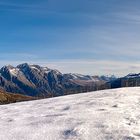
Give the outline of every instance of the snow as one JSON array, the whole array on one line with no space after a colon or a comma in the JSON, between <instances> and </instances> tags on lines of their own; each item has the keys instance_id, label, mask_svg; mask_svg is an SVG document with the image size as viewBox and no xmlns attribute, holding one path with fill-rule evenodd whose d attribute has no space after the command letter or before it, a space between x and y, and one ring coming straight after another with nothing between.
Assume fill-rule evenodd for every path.
<instances>
[{"instance_id":1,"label":"snow","mask_svg":"<svg viewBox=\"0 0 140 140\"><path fill-rule=\"evenodd\" d=\"M38 67L33 66L31 66L31 68L39 72L41 71L37 68Z\"/></svg>"},{"instance_id":2,"label":"snow","mask_svg":"<svg viewBox=\"0 0 140 140\"><path fill-rule=\"evenodd\" d=\"M48 99L39 100L35 101L24 102L0 106L0 140L139 140L140 138L140 88L123 88L121 89L117 89L100 91L60 97Z\"/></svg>"},{"instance_id":3,"label":"snow","mask_svg":"<svg viewBox=\"0 0 140 140\"><path fill-rule=\"evenodd\" d=\"M19 69L17 68L13 68L9 69L10 73L14 76L17 76L19 73Z\"/></svg>"},{"instance_id":4,"label":"snow","mask_svg":"<svg viewBox=\"0 0 140 140\"><path fill-rule=\"evenodd\" d=\"M33 65L29 66L33 69L39 70L37 69L39 68L37 68Z\"/></svg>"},{"instance_id":5,"label":"snow","mask_svg":"<svg viewBox=\"0 0 140 140\"><path fill-rule=\"evenodd\" d=\"M140 72L139 74L135 74L131 73L124 77L125 78L139 78L140 76Z\"/></svg>"},{"instance_id":6,"label":"snow","mask_svg":"<svg viewBox=\"0 0 140 140\"><path fill-rule=\"evenodd\" d=\"M79 74L73 74L75 73L71 74L71 76L74 76L72 77L76 79L79 78L85 78L85 75Z\"/></svg>"},{"instance_id":7,"label":"snow","mask_svg":"<svg viewBox=\"0 0 140 140\"><path fill-rule=\"evenodd\" d=\"M70 73L70 75L71 75L73 80L78 80L76 79L80 80L84 80L82 81L86 80L88 82L100 82L99 78L97 77L95 77L87 75L78 74L74 73Z\"/></svg>"},{"instance_id":8,"label":"snow","mask_svg":"<svg viewBox=\"0 0 140 140\"><path fill-rule=\"evenodd\" d=\"M91 81L92 80L95 82L100 82L99 78L97 77L98 78L94 77L91 77Z\"/></svg>"},{"instance_id":9,"label":"snow","mask_svg":"<svg viewBox=\"0 0 140 140\"><path fill-rule=\"evenodd\" d=\"M76 79L85 80L96 80L91 76L85 75L73 73L68 74L72 76L72 79Z\"/></svg>"}]
</instances>

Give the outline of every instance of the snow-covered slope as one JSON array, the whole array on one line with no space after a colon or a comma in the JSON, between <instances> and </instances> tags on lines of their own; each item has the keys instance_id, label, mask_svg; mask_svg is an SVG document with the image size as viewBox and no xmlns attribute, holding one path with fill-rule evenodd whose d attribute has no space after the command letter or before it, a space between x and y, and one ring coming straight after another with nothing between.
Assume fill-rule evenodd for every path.
<instances>
[{"instance_id":1,"label":"snow-covered slope","mask_svg":"<svg viewBox=\"0 0 140 140\"><path fill-rule=\"evenodd\" d=\"M80 94L76 95L72 95L54 98L41 100L18 103L0 106L0 140L66 140L110 140L140 140L140 88L122 88L124 89L107 90Z\"/></svg>"}]
</instances>

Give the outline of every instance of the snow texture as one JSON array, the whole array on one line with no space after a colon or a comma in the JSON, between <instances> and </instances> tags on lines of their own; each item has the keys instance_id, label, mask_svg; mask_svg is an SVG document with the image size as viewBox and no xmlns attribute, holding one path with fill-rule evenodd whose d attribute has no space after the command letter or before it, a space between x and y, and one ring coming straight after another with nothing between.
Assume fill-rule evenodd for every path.
<instances>
[{"instance_id":1,"label":"snow texture","mask_svg":"<svg viewBox=\"0 0 140 140\"><path fill-rule=\"evenodd\" d=\"M17 76L19 73L19 69L17 68L11 68L13 69L9 69L10 73L15 76Z\"/></svg>"},{"instance_id":2,"label":"snow texture","mask_svg":"<svg viewBox=\"0 0 140 140\"><path fill-rule=\"evenodd\" d=\"M140 88L121 88L123 89L107 90L80 94L40 100L34 101L24 102L0 106L0 140L139 140L140 138Z\"/></svg>"}]
</instances>

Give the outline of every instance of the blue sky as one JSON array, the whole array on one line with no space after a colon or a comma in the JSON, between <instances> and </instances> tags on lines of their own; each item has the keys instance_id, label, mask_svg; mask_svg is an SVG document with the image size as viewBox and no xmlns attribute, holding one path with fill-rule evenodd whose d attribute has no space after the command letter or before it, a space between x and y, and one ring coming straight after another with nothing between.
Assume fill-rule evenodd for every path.
<instances>
[{"instance_id":1,"label":"blue sky","mask_svg":"<svg viewBox=\"0 0 140 140\"><path fill-rule=\"evenodd\" d=\"M96 75L109 74L124 75L133 72L140 72L140 54L139 56L140 48L140 0L66 0L26 0L22 1L16 0L0 0L0 66L11 64L15 65L21 63L26 62L44 65L49 67L58 69L64 73L71 72Z\"/></svg>"}]
</instances>

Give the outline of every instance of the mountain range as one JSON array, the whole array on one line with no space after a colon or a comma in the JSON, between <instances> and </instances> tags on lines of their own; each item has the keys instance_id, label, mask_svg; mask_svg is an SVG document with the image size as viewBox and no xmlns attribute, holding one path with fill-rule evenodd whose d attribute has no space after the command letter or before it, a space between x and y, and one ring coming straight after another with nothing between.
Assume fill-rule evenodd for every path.
<instances>
[{"instance_id":1,"label":"mountain range","mask_svg":"<svg viewBox=\"0 0 140 140\"><path fill-rule=\"evenodd\" d=\"M104 86L106 82L110 81L112 78L102 76L102 77L97 76L93 76L77 74L70 74L72 73L67 74L63 74L57 70L54 70L47 67L42 67L38 65L30 65L26 63L14 67L10 65L2 67L0 70L0 88L8 92L15 93L19 93L25 95L39 97L43 98L50 97L58 96L62 95L78 93L83 92L98 90L107 88L108 87Z\"/></svg>"},{"instance_id":2,"label":"mountain range","mask_svg":"<svg viewBox=\"0 0 140 140\"><path fill-rule=\"evenodd\" d=\"M7 92L15 93L19 93L26 96L38 97L39 98L53 97L65 95L92 91L107 89L124 87L135 86L139 86L140 84L140 74L130 74L124 77L118 78L114 76L109 77L107 76L94 76L77 74L71 73L67 74L63 74L57 70L51 69L47 67L43 67L38 65L30 65L26 63L19 65L15 67L10 65L2 67L0 70L0 89L1 89Z\"/></svg>"},{"instance_id":3,"label":"mountain range","mask_svg":"<svg viewBox=\"0 0 140 140\"><path fill-rule=\"evenodd\" d=\"M131 73L132 74L129 74L126 76L119 78L115 79L112 81L108 82L108 83L110 87L110 88L114 88L129 87L133 87L140 86L140 72L139 74L135 74Z\"/></svg>"}]
</instances>

